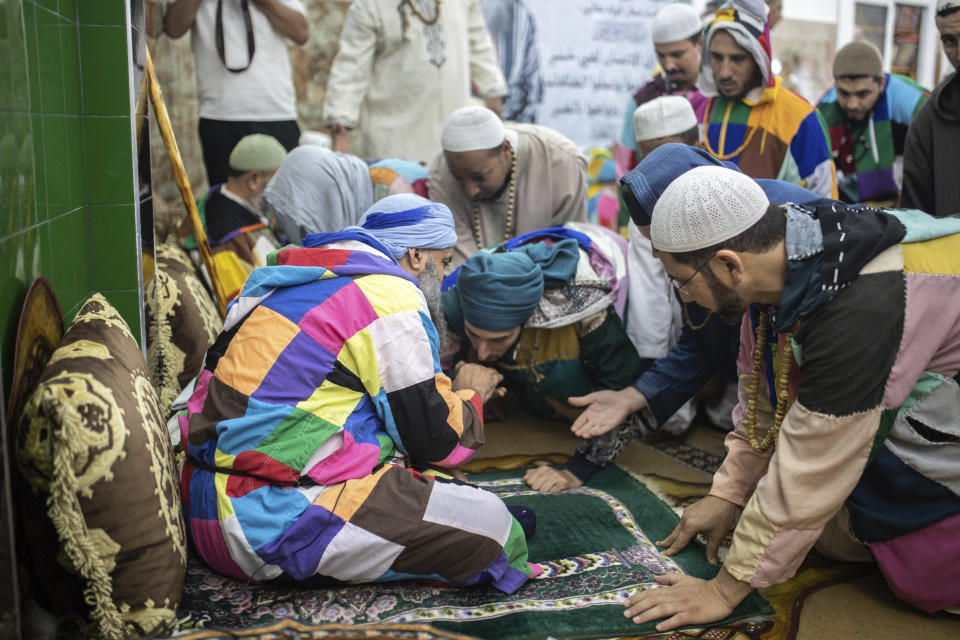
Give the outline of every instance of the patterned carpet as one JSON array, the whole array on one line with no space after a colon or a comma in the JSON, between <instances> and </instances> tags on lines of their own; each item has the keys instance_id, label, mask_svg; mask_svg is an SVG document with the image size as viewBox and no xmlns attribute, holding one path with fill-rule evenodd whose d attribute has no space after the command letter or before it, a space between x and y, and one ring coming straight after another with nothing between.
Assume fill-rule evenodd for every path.
<instances>
[{"instance_id":1,"label":"patterned carpet","mask_svg":"<svg viewBox=\"0 0 960 640\"><path fill-rule=\"evenodd\" d=\"M653 576L677 569L702 577L711 577L717 569L704 562L702 549L690 548L672 559L664 557L650 541L665 536L678 520L670 507L654 495L666 495L654 484L642 483L620 468L610 468L597 475L588 486L560 495L536 494L522 484L520 469L531 464L531 457L517 456L475 463L469 480L501 495L509 503L532 506L538 514L538 528L530 543L530 557L544 572L511 597L486 587L455 589L406 581L317 590L286 589L244 583L215 574L195 558L191 559L177 636L196 637L189 633L211 628L243 629L287 619L306 624L335 623L344 625L387 624L429 624L438 629L485 638L524 640L553 636L559 638L605 638L654 632L652 624L636 626L624 618L621 603L631 589L653 585ZM757 638L773 624L768 604L754 593L735 613L730 624L714 628L712 638ZM498 472L476 474L483 465ZM547 461L556 462L563 457L547 456Z\"/></svg>"}]
</instances>

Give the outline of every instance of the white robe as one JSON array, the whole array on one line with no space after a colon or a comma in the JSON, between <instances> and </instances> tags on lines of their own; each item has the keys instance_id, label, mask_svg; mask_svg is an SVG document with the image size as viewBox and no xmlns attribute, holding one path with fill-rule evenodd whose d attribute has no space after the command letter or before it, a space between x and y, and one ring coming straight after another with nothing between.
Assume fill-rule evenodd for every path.
<instances>
[{"instance_id":1,"label":"white robe","mask_svg":"<svg viewBox=\"0 0 960 640\"><path fill-rule=\"evenodd\" d=\"M503 97L507 92L505 80L499 68L494 49L476 0L442 0L439 21L445 61L438 67L430 61L424 23L404 4L408 19L405 31L398 8L399 0L354 0L349 8L340 39L340 48L330 72L323 111L326 124L339 123L360 129L360 147L352 150L357 156L373 158L400 157L424 163L429 163L439 151L442 126L448 115L456 109L470 104L471 80L483 97Z\"/></svg>"},{"instance_id":2,"label":"white robe","mask_svg":"<svg viewBox=\"0 0 960 640\"><path fill-rule=\"evenodd\" d=\"M508 139L515 150L517 162L515 191L514 236L547 227L586 221L586 159L573 142L555 130L535 125L511 123L506 125ZM458 238L453 257L453 266L459 266L481 248L503 242L509 201L508 188L495 200L477 202L481 231L481 245L476 242L472 220L474 201L464 193L451 173L443 153L439 153L431 164L427 184L429 198L447 205L453 214Z\"/></svg>"},{"instance_id":3,"label":"white robe","mask_svg":"<svg viewBox=\"0 0 960 640\"><path fill-rule=\"evenodd\" d=\"M629 244L627 261L628 287L626 332L641 358L654 359L665 357L679 337L683 322L682 311L674 292L672 284L661 263L652 253L652 244L639 230L632 220L628 225ZM695 416L696 407L692 398L681 406L676 413L659 426L658 431L673 434L684 433Z\"/></svg>"}]
</instances>

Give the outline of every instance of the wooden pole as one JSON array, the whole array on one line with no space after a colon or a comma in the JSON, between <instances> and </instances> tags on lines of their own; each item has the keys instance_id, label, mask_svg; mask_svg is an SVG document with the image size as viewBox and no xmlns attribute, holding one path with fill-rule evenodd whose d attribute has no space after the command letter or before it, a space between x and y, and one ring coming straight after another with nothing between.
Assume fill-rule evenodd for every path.
<instances>
[{"instance_id":1,"label":"wooden pole","mask_svg":"<svg viewBox=\"0 0 960 640\"><path fill-rule=\"evenodd\" d=\"M219 280L210 250L208 240L198 212L187 174L186 174L176 142L171 123L163 100L160 86L157 80L149 49L146 49L146 68L148 76L149 92L158 126L170 160L175 178L192 225L196 241L213 286L220 315L225 318L227 303L222 284Z\"/></svg>"}]
</instances>

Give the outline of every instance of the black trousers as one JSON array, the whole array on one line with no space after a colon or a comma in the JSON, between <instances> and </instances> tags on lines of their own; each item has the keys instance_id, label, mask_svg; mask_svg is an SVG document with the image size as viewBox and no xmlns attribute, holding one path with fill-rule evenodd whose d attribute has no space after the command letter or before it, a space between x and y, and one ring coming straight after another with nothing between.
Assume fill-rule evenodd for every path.
<instances>
[{"instance_id":1,"label":"black trousers","mask_svg":"<svg viewBox=\"0 0 960 640\"><path fill-rule=\"evenodd\" d=\"M210 186L225 183L229 173L229 157L235 145L245 136L256 133L260 133L273 136L289 151L298 145L300 130L295 120L285 121L225 121L200 118L198 124L198 132L202 148L203 158Z\"/></svg>"}]
</instances>

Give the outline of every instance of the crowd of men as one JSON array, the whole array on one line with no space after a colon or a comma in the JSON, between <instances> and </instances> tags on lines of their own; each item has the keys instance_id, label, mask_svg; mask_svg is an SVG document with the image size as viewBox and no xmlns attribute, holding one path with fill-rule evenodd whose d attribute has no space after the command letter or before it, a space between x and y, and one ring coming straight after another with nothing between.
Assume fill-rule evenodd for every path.
<instances>
[{"instance_id":1,"label":"crowd of men","mask_svg":"<svg viewBox=\"0 0 960 640\"><path fill-rule=\"evenodd\" d=\"M215 570L241 579L307 586L417 578L465 586L483 581L510 594L540 570L526 558L536 516L470 484L458 469L483 446L485 405L494 397L513 393L534 413L568 420L581 445L562 468L537 467L523 478L534 489L551 492L582 486L635 438L684 433L701 403L712 423L728 431L727 454L706 497L688 508L673 533L660 543L671 556L702 532L710 561L731 529L733 543L716 578L708 581L672 574L659 579L667 588L640 591L625 601L626 615L638 623L663 618L657 629L722 620L752 590L789 579L812 547L840 560L877 563L895 595L927 612L960 607L960 218L960 154L960 80L952 73L931 94L907 77L884 72L881 52L862 40L841 47L833 61L834 87L814 106L787 88L772 71L769 11L763 0L727 0L703 17L686 4L666 4L650 25L660 70L630 96L616 156L623 207L631 222L621 234L587 222L586 158L567 137L546 127L500 119L508 88L475 0L357 0L350 5L323 105L334 148L300 145L285 41L307 39L307 13L299 0L175 0L166 11L165 30L174 38L190 30L198 71L201 140L212 189L200 203L219 276L233 299L221 335L211 349L180 417L184 505L195 547ZM944 51L955 70L960 64L960 0L940 0L936 20Z\"/></svg>"}]
</instances>

